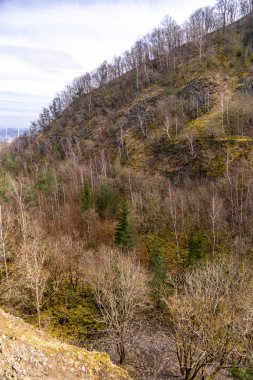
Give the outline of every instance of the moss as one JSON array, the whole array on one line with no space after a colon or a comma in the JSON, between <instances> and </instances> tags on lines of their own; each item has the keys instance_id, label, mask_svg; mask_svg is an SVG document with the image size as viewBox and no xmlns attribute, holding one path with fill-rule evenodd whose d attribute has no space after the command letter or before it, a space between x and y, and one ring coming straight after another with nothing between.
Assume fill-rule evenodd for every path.
<instances>
[{"instance_id":1,"label":"moss","mask_svg":"<svg viewBox=\"0 0 253 380\"><path fill-rule=\"evenodd\" d=\"M226 158L223 156L216 156L214 160L209 163L209 169L207 172L207 174L209 177L216 178L220 176L224 173L226 166Z\"/></svg>"},{"instance_id":2,"label":"moss","mask_svg":"<svg viewBox=\"0 0 253 380\"><path fill-rule=\"evenodd\" d=\"M159 249L160 254L164 256L167 260L170 272L175 273L180 269L182 269L186 264L188 260L188 250L181 245L178 251L173 239L173 235L171 231L167 231L166 236L162 237L155 236L150 234L146 237L146 241L148 252L152 252L156 249Z\"/></svg>"},{"instance_id":3,"label":"moss","mask_svg":"<svg viewBox=\"0 0 253 380\"><path fill-rule=\"evenodd\" d=\"M248 136L234 136L229 135L215 139L218 141L230 142L237 143L245 143L250 142L248 143L253 143L253 138Z\"/></svg>"},{"instance_id":4,"label":"moss","mask_svg":"<svg viewBox=\"0 0 253 380\"><path fill-rule=\"evenodd\" d=\"M44 365L43 374L45 374L44 370L48 370L48 378L54 378L57 372L57 378L66 375L66 379L71 378L75 379L83 377L83 372L81 375L80 368L85 367L85 377L91 380L106 379L118 380L122 379L131 379L125 370L112 364L108 355L104 353L92 352L60 342L41 331L25 323L20 319L7 314L0 310L0 321L1 333L5 335L5 341L11 340L11 347L15 346L18 350L19 346L21 351L26 347L33 354L38 349L42 354L47 356ZM34 361L34 370L36 367L36 373L39 368ZM6 355L9 349L6 345ZM21 357L21 363L26 359ZM29 360L29 365L32 363Z\"/></svg>"},{"instance_id":5,"label":"moss","mask_svg":"<svg viewBox=\"0 0 253 380\"><path fill-rule=\"evenodd\" d=\"M253 377L253 366L251 363L248 368L241 369L238 367L236 367L232 368L231 373L233 379L236 380L251 380Z\"/></svg>"},{"instance_id":6,"label":"moss","mask_svg":"<svg viewBox=\"0 0 253 380\"><path fill-rule=\"evenodd\" d=\"M54 294L44 306L41 316L42 325L55 336L62 339L67 342L74 344L79 344L89 339L90 336L103 328L102 324L98 322L99 318L99 313L94 301L92 293L88 288L76 288L69 284L65 284ZM33 322L36 323L36 318L30 319L29 317L29 322Z\"/></svg>"},{"instance_id":7,"label":"moss","mask_svg":"<svg viewBox=\"0 0 253 380\"><path fill-rule=\"evenodd\" d=\"M185 132L190 131L195 131L199 133L204 130L204 129L206 125L206 120L199 118L192 121L188 124L187 128L184 129Z\"/></svg>"}]
</instances>

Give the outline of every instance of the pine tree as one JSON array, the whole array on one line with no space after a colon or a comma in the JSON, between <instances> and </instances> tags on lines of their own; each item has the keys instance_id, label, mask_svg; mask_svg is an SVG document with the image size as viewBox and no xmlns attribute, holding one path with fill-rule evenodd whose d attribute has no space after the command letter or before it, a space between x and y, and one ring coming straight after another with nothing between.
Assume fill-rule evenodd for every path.
<instances>
[{"instance_id":1,"label":"pine tree","mask_svg":"<svg viewBox=\"0 0 253 380\"><path fill-rule=\"evenodd\" d=\"M172 280L169 273L168 262L167 258L162 251L158 241L155 240L152 248L150 253L151 257L151 263L150 268L151 274L151 278L149 283L151 288L151 295L155 303L156 308L159 309L162 307L162 300L168 295L170 290L172 286Z\"/></svg>"},{"instance_id":2,"label":"pine tree","mask_svg":"<svg viewBox=\"0 0 253 380\"><path fill-rule=\"evenodd\" d=\"M101 218L111 218L114 214L116 210L117 206L117 200L115 192L113 188L109 183L105 181L106 182L102 182L98 191L95 198L95 204L96 210L98 214Z\"/></svg>"},{"instance_id":3,"label":"pine tree","mask_svg":"<svg viewBox=\"0 0 253 380\"><path fill-rule=\"evenodd\" d=\"M203 260L205 259L206 251L206 240L204 235L202 231L197 229L190 232L188 239L189 253L188 260L190 265L195 263L197 261Z\"/></svg>"},{"instance_id":4,"label":"pine tree","mask_svg":"<svg viewBox=\"0 0 253 380\"><path fill-rule=\"evenodd\" d=\"M133 225L130 223L129 218L129 211L127 202L123 202L119 211L118 223L115 229L115 243L122 251L127 250L133 248L134 244L135 236Z\"/></svg>"},{"instance_id":5,"label":"pine tree","mask_svg":"<svg viewBox=\"0 0 253 380\"><path fill-rule=\"evenodd\" d=\"M89 210L90 206L91 208L92 201L92 197L89 186L87 182L85 182L82 189L81 196L82 205L81 208L82 212Z\"/></svg>"}]
</instances>

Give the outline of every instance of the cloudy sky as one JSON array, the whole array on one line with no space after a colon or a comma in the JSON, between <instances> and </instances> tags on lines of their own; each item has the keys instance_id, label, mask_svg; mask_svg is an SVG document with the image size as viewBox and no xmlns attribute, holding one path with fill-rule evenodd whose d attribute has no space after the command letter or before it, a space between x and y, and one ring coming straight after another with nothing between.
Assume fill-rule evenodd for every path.
<instances>
[{"instance_id":1,"label":"cloudy sky","mask_svg":"<svg viewBox=\"0 0 253 380\"><path fill-rule=\"evenodd\" d=\"M109 60L130 47L136 39L149 32L160 23L167 13L181 24L197 7L215 4L215 0L197 0L193 2L188 0L37 0L0 0L0 127L29 127L30 121L35 119L43 106L47 106L52 97L75 77L95 68L105 59Z\"/></svg>"}]
</instances>

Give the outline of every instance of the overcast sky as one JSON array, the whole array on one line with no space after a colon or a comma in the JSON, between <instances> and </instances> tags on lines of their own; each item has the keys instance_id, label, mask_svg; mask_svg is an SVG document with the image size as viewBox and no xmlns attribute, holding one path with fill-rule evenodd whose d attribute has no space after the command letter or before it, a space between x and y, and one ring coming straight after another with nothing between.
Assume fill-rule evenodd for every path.
<instances>
[{"instance_id":1,"label":"overcast sky","mask_svg":"<svg viewBox=\"0 0 253 380\"><path fill-rule=\"evenodd\" d=\"M35 119L43 106L47 106L58 90L59 91L75 77L95 68L105 59L109 60L131 47L135 40L150 31L161 22L166 14L170 15L181 24L194 10L200 7L215 4L214 0L198 0L194 1L184 0L59 0L0 0L0 127L29 127L31 121Z\"/></svg>"}]
</instances>

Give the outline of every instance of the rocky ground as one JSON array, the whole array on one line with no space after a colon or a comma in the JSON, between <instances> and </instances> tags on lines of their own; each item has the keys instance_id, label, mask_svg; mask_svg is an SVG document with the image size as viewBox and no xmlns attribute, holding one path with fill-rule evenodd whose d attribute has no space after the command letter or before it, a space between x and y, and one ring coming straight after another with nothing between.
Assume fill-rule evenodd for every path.
<instances>
[{"instance_id":1,"label":"rocky ground","mask_svg":"<svg viewBox=\"0 0 253 380\"><path fill-rule=\"evenodd\" d=\"M18 379L23 380L38 379L43 380L47 379L58 380L66 379L71 380L93 380L102 379L119 380L130 379L126 372L120 368L112 364L107 354L95 352L90 352L60 342L48 336L44 333L23 322L22 320L0 310L0 380Z\"/></svg>"}]
</instances>

